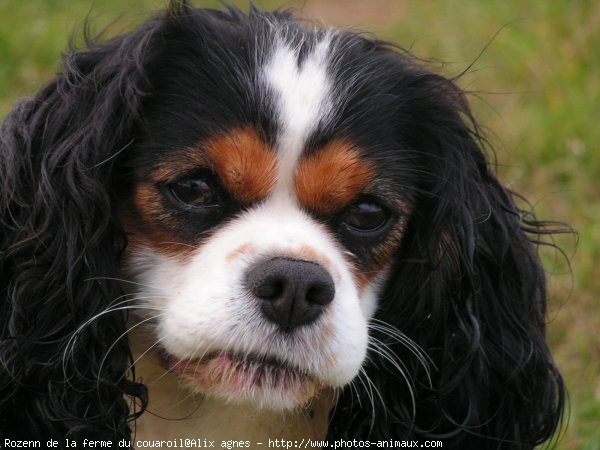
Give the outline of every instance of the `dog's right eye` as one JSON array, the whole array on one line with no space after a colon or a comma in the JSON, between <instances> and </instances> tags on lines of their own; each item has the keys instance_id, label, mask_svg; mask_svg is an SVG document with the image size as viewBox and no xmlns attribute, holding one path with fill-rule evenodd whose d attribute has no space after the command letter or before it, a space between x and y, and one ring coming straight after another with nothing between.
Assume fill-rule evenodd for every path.
<instances>
[{"instance_id":1,"label":"dog's right eye","mask_svg":"<svg viewBox=\"0 0 600 450\"><path fill-rule=\"evenodd\" d=\"M215 186L210 177L204 176L194 176L181 179L173 183L167 185L167 189L171 196L179 205L189 209L201 209L218 207L220 201L219 194Z\"/></svg>"}]
</instances>

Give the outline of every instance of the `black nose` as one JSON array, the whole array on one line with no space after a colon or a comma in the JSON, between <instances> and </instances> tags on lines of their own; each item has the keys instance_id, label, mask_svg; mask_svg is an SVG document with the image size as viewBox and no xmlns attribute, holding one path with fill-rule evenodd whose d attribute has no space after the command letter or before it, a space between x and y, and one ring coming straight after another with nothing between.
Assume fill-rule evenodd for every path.
<instances>
[{"instance_id":1,"label":"black nose","mask_svg":"<svg viewBox=\"0 0 600 450\"><path fill-rule=\"evenodd\" d=\"M255 297L261 301L261 309L264 315L271 321L277 324L285 331L289 331L299 326L313 322L333 300L335 292L334 282L327 270L317 263L278 257L259 263L250 269L247 275L247 288Z\"/></svg>"}]
</instances>

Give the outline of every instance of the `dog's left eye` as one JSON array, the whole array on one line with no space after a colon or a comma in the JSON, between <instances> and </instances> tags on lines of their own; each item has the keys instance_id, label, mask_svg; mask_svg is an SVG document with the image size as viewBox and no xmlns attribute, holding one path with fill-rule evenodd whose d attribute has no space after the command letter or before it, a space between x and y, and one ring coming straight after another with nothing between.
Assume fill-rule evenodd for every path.
<instances>
[{"instance_id":1,"label":"dog's left eye","mask_svg":"<svg viewBox=\"0 0 600 450\"><path fill-rule=\"evenodd\" d=\"M352 230L360 232L373 232L378 230L384 226L388 221L390 214L386 208L375 200L366 199L349 206L342 216L342 221L346 226Z\"/></svg>"},{"instance_id":2,"label":"dog's left eye","mask_svg":"<svg viewBox=\"0 0 600 450\"><path fill-rule=\"evenodd\" d=\"M180 204L185 207L195 209L219 206L219 198L218 193L210 179L207 177L196 176L185 178L172 183L167 186L168 190L173 198Z\"/></svg>"}]
</instances>

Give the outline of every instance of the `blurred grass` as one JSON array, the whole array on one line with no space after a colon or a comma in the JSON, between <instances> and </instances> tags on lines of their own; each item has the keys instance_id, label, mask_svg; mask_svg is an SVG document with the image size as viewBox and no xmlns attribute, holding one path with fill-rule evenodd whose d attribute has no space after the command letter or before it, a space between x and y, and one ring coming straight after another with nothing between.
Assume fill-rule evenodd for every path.
<instances>
[{"instance_id":1,"label":"blurred grass","mask_svg":"<svg viewBox=\"0 0 600 450\"><path fill-rule=\"evenodd\" d=\"M446 62L433 64L433 68L449 76L456 76L475 61L474 65L458 80L461 86L472 93L471 101L481 121L490 131L491 140L496 150L501 178L514 189L524 194L534 204L539 218L567 222L580 233L576 251L573 236L558 237L557 241L571 258L573 277L563 258L554 251L543 250L544 261L550 273L549 339L558 365L565 376L571 400L570 418L558 447L562 450L600 450L600 312L596 302L599 297L600 229L600 1L496 0L466 3L461 1L415 2L396 0L307 0L304 5L306 15L334 24L373 31L380 37L392 40L422 57ZM160 0L0 0L0 118L6 114L17 98L32 95L47 82L60 67L60 56L72 34L81 31L86 18L91 18L96 31L108 26L111 35L131 28L167 2ZM302 6L302 2L256 0L258 6ZM218 6L217 1L195 1L200 6ZM232 1L236 5L246 8L247 1Z\"/></svg>"}]
</instances>

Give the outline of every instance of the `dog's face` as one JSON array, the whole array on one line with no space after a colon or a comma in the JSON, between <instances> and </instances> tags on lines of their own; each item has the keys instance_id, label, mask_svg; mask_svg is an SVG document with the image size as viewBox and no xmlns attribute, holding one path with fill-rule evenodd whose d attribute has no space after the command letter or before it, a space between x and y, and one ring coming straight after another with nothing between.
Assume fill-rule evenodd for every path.
<instances>
[{"instance_id":1,"label":"dog's face","mask_svg":"<svg viewBox=\"0 0 600 450\"><path fill-rule=\"evenodd\" d=\"M293 24L261 28L257 38L237 48L228 40L189 41L167 50L159 62L167 73L159 79L160 90L149 104L151 136L136 150L130 199L120 213L130 242L125 257L125 272L135 284L140 306L138 316L152 331L155 345L148 351L157 355L165 369L177 374L192 390L229 399L250 401L272 408L292 408L303 404L324 388L340 388L356 377L366 357L369 319L373 314L393 256L400 245L410 209L408 195L401 195L375 156L394 146L384 115L372 117L375 101L366 104L373 83L381 83L381 76L369 74L377 67L365 67L345 54L361 41L345 42L345 37L331 32L306 31ZM391 86L378 86L382 95L391 95Z\"/></svg>"}]
</instances>

